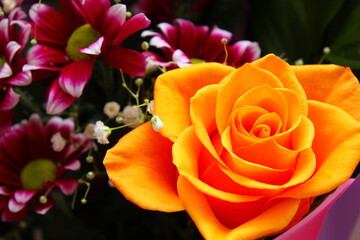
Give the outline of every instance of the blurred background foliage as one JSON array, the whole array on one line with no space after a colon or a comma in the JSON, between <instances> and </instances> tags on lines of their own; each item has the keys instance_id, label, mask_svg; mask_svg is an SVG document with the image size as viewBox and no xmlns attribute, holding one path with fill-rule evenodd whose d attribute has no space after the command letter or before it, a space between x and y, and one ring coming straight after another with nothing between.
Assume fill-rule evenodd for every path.
<instances>
[{"instance_id":1,"label":"blurred background foliage","mask_svg":"<svg viewBox=\"0 0 360 240\"><path fill-rule=\"evenodd\" d=\"M300 59L306 64L313 64L321 61L351 67L354 73L359 77L360 69L360 0L240 0L147 0L158 12L147 15L152 21L151 28L155 28L159 20L171 22L176 18L188 19L199 25L216 25L233 33L233 41L244 39L258 42L262 50L262 56L272 52L293 64ZM129 202L115 189L108 186L106 175L96 177L92 182L87 204L83 205L78 202L73 210L69 208L72 198L66 198L61 195L55 197L58 203L45 216L31 215L26 222L12 223L0 223L0 240L32 239L37 240L56 240L60 239L73 240L106 240L126 239L169 240L202 239L196 228L185 212L169 214L143 210ZM119 81L112 81L115 85L104 86L104 81L90 81L81 99L80 120L84 122L101 119L102 108L107 101L114 100L125 106L129 100ZM27 91L35 93L31 98L35 98L33 102L39 103L44 101L43 93L45 89L44 84L40 82L36 82L24 89L25 96ZM129 130L124 129L111 135L110 140L111 144L106 146L100 146L96 157L101 160L107 149L116 143L117 139ZM101 78L104 68L100 63L95 66L93 78ZM138 49L143 40L138 36L127 43ZM15 114L15 121L19 121L31 112L22 111ZM192 4L202 1L200 12L189 10ZM139 1L133 0L123 0L130 10ZM323 48L328 46L331 51L324 59ZM35 105L28 108L40 112L41 106ZM56 0L41 2L56 5ZM118 75L111 75L107 77L119 79ZM80 187L79 194L83 194L85 190ZM100 161L97 167L104 169Z\"/></svg>"}]
</instances>

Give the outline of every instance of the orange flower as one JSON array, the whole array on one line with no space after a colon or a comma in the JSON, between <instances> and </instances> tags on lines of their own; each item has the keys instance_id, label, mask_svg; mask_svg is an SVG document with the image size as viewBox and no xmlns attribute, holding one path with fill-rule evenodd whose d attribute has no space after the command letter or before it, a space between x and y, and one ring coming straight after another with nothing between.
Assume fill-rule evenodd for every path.
<instances>
[{"instance_id":1,"label":"orange flower","mask_svg":"<svg viewBox=\"0 0 360 240\"><path fill-rule=\"evenodd\" d=\"M143 208L168 212L186 209L205 239L254 239L278 233L294 225L309 211L309 207L315 197L332 191L350 177L359 162L360 156L360 89L358 81L349 68L332 65L291 66L274 55L270 55L237 69L216 63L205 63L170 71L160 76L155 83L155 113L164 122L164 128L158 133L153 130L150 123L144 124L123 137L107 154L104 161L110 179L126 198Z\"/></svg>"}]
</instances>

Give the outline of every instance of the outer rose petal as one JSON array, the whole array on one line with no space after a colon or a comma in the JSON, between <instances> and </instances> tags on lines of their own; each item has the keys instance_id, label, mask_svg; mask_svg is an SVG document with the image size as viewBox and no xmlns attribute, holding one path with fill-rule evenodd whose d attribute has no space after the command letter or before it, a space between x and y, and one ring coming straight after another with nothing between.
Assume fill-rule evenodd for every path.
<instances>
[{"instance_id":1,"label":"outer rose petal","mask_svg":"<svg viewBox=\"0 0 360 240\"><path fill-rule=\"evenodd\" d=\"M309 100L309 119L313 122L315 129L315 136L313 144L313 150L316 156L317 162L317 168L313 176L306 182L280 195L279 197L285 197L304 198L318 196L326 193L334 189L346 181L351 175L359 162L360 156L360 123L344 111L334 106L319 102Z\"/></svg>"},{"instance_id":2,"label":"outer rose petal","mask_svg":"<svg viewBox=\"0 0 360 240\"><path fill-rule=\"evenodd\" d=\"M112 149L108 150L104 160L104 164L111 181L123 194L126 198L143 208L151 210L157 210L166 212L170 212L184 210L177 193L176 186L176 170L171 161L171 150L172 142L164 138L153 130L149 121L133 130L119 140L119 141Z\"/></svg>"},{"instance_id":3,"label":"outer rose petal","mask_svg":"<svg viewBox=\"0 0 360 240\"><path fill-rule=\"evenodd\" d=\"M191 66L166 72L158 77L156 81L154 93L155 97L154 105L155 115L158 115L162 120L164 124L164 128L160 131L162 135L171 140L175 141L179 135L187 126L191 125L189 110L190 106L190 99L198 90L207 85L216 84L220 82L221 80L235 69L218 63L205 63Z\"/></svg>"},{"instance_id":4,"label":"outer rose petal","mask_svg":"<svg viewBox=\"0 0 360 240\"><path fill-rule=\"evenodd\" d=\"M204 195L193 187L184 177L180 176L179 175L178 186L179 195L187 211L197 226L199 230L206 239L234 239L238 240L255 239L278 232L285 228L288 225L295 215L298 209L300 202L298 199L284 199L263 213L247 222L233 229L230 229L224 226L214 215Z\"/></svg>"},{"instance_id":5,"label":"outer rose petal","mask_svg":"<svg viewBox=\"0 0 360 240\"><path fill-rule=\"evenodd\" d=\"M349 113L358 120L360 120L360 93L359 82L349 68L333 65L307 65L303 66L291 66L304 89L309 100L315 100L337 106L341 108Z\"/></svg>"}]
</instances>

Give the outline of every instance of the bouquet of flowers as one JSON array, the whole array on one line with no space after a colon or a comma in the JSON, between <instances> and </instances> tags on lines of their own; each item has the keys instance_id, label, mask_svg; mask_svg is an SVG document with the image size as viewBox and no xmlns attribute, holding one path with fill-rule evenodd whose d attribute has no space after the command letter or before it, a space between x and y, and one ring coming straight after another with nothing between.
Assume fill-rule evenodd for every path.
<instances>
[{"instance_id":1,"label":"bouquet of flowers","mask_svg":"<svg viewBox=\"0 0 360 240\"><path fill-rule=\"evenodd\" d=\"M360 214L360 182L357 178L360 155L360 87L358 79L360 67L360 2L350 0L340 0L329 6L326 1L296 0L249 1L245 0L132 0L127 1L93 0L1 0L0 15L0 239L279 239L358 239L360 230L358 222Z\"/></svg>"}]
</instances>

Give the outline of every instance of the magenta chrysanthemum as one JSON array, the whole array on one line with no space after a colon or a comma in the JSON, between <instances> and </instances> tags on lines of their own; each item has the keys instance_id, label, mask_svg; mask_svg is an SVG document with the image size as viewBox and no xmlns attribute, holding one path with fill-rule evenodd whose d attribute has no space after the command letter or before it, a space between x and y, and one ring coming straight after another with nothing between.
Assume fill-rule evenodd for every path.
<instances>
[{"instance_id":1,"label":"magenta chrysanthemum","mask_svg":"<svg viewBox=\"0 0 360 240\"><path fill-rule=\"evenodd\" d=\"M151 37L150 45L162 50L163 54L162 56L152 52L146 52L149 65L154 64L171 68L176 67L182 67L193 63L204 62L218 62L222 63L226 62L227 65L238 67L247 62L252 62L260 57L260 49L258 43L245 40L236 42L230 45L232 34L227 31L215 26L210 30L207 26L195 26L191 21L180 19L176 19L174 25L167 23L162 23L158 24L159 32L149 30L142 32L142 37ZM224 44L226 44L228 55L224 49ZM227 43L221 42L226 41Z\"/></svg>"},{"instance_id":2,"label":"magenta chrysanthemum","mask_svg":"<svg viewBox=\"0 0 360 240\"><path fill-rule=\"evenodd\" d=\"M82 93L85 86L91 78L94 60L100 56L106 63L131 75L140 76L144 74L145 70L145 61L144 56L140 53L120 46L126 38L138 31L143 29L150 25L150 21L142 14L138 14L126 20L126 6L122 4L111 5L110 0L61 0L59 1L62 12L44 4L34 4L30 10L30 17L36 25L36 39L39 43L29 51L29 64L25 69L36 70L44 70L53 72L56 78L49 90L47 98L47 112L51 114L60 113L72 104Z\"/></svg>"},{"instance_id":3,"label":"magenta chrysanthemum","mask_svg":"<svg viewBox=\"0 0 360 240\"><path fill-rule=\"evenodd\" d=\"M0 140L0 210L2 210L2 221L17 221L25 218L31 208L37 213L44 214L54 205L50 193L57 187L66 195L72 194L77 186L77 180L70 178L63 178L68 170L77 170L81 167L78 159L89 147L91 143L81 134L74 134L74 123L72 119L62 119L58 117L52 117L45 126L38 115L32 115L29 120L13 126ZM65 142L61 149L54 147L54 136L59 136L60 134Z\"/></svg>"},{"instance_id":4,"label":"magenta chrysanthemum","mask_svg":"<svg viewBox=\"0 0 360 240\"><path fill-rule=\"evenodd\" d=\"M23 71L22 68L26 62L26 58L21 53L28 41L30 30L30 24L22 20L26 15L19 8L15 8L9 14L8 18L0 17L0 134L10 127L12 119L12 110L18 103L20 96L13 90L13 86L23 86L31 83L31 75L29 71Z\"/></svg>"}]
</instances>

